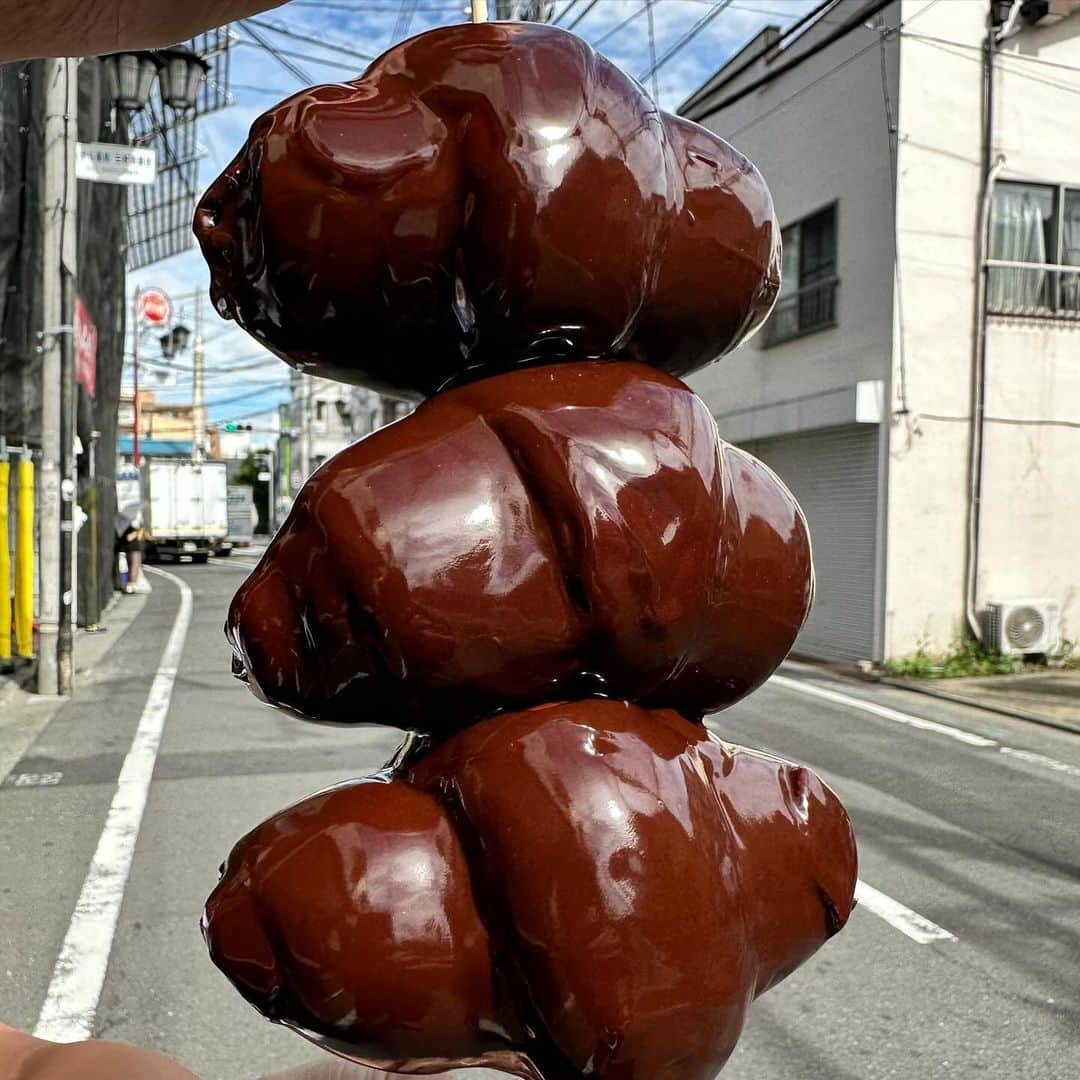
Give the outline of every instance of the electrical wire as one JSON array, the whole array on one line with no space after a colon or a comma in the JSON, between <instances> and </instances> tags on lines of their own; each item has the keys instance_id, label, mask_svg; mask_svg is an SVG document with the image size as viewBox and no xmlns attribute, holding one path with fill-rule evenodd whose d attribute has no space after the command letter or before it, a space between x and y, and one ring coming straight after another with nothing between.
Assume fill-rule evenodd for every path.
<instances>
[{"instance_id":1,"label":"electrical wire","mask_svg":"<svg viewBox=\"0 0 1080 1080\"><path fill-rule=\"evenodd\" d=\"M868 4L812 46L801 53L741 87L726 98L712 107L708 115L712 115L729 107L753 92L763 88L825 50L855 30L864 26L865 22L891 4L895 0L871 0ZM930 8L939 0L931 0ZM889 32L895 32L898 27Z\"/></svg>"},{"instance_id":2,"label":"electrical wire","mask_svg":"<svg viewBox=\"0 0 1080 1080\"><path fill-rule=\"evenodd\" d=\"M782 32L778 38L765 44L761 49L749 56L729 71L722 70L722 76L719 81L692 94L683 105L684 110L715 94L762 60L775 53L789 38L808 28L810 22L823 21L823 16L829 13L829 9L836 6L839 0L823 0ZM711 114L711 110L702 114L703 117Z\"/></svg>"},{"instance_id":3,"label":"electrical wire","mask_svg":"<svg viewBox=\"0 0 1080 1080\"><path fill-rule=\"evenodd\" d=\"M1000 61L1016 60L1073 72L1080 72L1080 66L1056 61L1052 61L1032 55L1016 52L1004 51L999 49L995 51L995 58ZM981 57L983 53L983 47L964 42L902 30L901 36L919 41L951 46L954 48L976 52Z\"/></svg>"},{"instance_id":4,"label":"electrical wire","mask_svg":"<svg viewBox=\"0 0 1080 1080\"><path fill-rule=\"evenodd\" d=\"M278 61L283 68L303 83L310 84L315 81L306 71L298 66L289 59L278 49L267 41L258 31L249 24L249 20L241 20L239 25L251 38L255 43Z\"/></svg>"},{"instance_id":5,"label":"electrical wire","mask_svg":"<svg viewBox=\"0 0 1080 1080\"><path fill-rule=\"evenodd\" d=\"M648 26L648 34L650 65L652 80L652 95L655 103L659 104L659 92L654 19L653 0L645 0Z\"/></svg>"},{"instance_id":6,"label":"electrical wire","mask_svg":"<svg viewBox=\"0 0 1080 1080\"><path fill-rule=\"evenodd\" d=\"M568 2L561 12L554 16L551 21L553 25L560 25L562 21L573 8L576 7L580 0L568 0Z\"/></svg>"},{"instance_id":7,"label":"electrical wire","mask_svg":"<svg viewBox=\"0 0 1080 1080\"><path fill-rule=\"evenodd\" d=\"M1053 79L1045 78L1028 71L1024 71L999 63L1005 54L995 52L996 69L1002 73L1011 77L1055 88L1071 94L1080 94L1080 86ZM965 46L953 42L939 43L943 39L934 39L920 35L904 35L919 41L928 47L936 49L949 55L981 65L983 61L981 55L969 55L956 49L972 49L977 47ZM1080 69L1067 65L1054 64L1055 67L1064 67L1069 70L1080 71ZM1017 58L1032 59L1020 54L1011 54Z\"/></svg>"},{"instance_id":8,"label":"electrical wire","mask_svg":"<svg viewBox=\"0 0 1080 1080\"><path fill-rule=\"evenodd\" d=\"M204 406L207 409L216 408L275 392L287 391L289 388L285 383L278 386L262 386L255 390L228 397L206 402Z\"/></svg>"},{"instance_id":9,"label":"electrical wire","mask_svg":"<svg viewBox=\"0 0 1080 1080\"><path fill-rule=\"evenodd\" d=\"M266 19L252 17L243 21L255 26L306 44L312 44L328 50L335 51L343 55L369 62L375 58L371 55L354 49L333 39L326 39L314 37L294 31L286 27L278 25ZM413 7L415 10L415 0L413 0Z\"/></svg>"},{"instance_id":10,"label":"electrical wire","mask_svg":"<svg viewBox=\"0 0 1080 1080\"><path fill-rule=\"evenodd\" d=\"M338 60L295 51L276 48L268 43L264 44L255 41L239 40L233 45L257 48L268 53L281 63L291 60L298 60L310 63L318 64L352 72L356 71L355 65ZM306 77L301 80L305 85L309 85L317 80Z\"/></svg>"},{"instance_id":11,"label":"electrical wire","mask_svg":"<svg viewBox=\"0 0 1080 1080\"><path fill-rule=\"evenodd\" d=\"M401 0L399 15L391 33L391 42L402 40L407 37L411 23L416 12L418 0Z\"/></svg>"},{"instance_id":12,"label":"electrical wire","mask_svg":"<svg viewBox=\"0 0 1080 1080\"><path fill-rule=\"evenodd\" d=\"M702 32L731 4L733 0L718 0L711 9L700 19L656 61L649 68L638 80L643 82L668 63L676 55L696 38ZM650 10L650 5L646 4L646 9Z\"/></svg>"},{"instance_id":13,"label":"electrical wire","mask_svg":"<svg viewBox=\"0 0 1080 1080\"><path fill-rule=\"evenodd\" d=\"M245 92L259 93L279 97L287 97L296 91L273 87L262 87L249 84L245 84L232 82L230 89Z\"/></svg>"},{"instance_id":14,"label":"electrical wire","mask_svg":"<svg viewBox=\"0 0 1080 1080\"><path fill-rule=\"evenodd\" d=\"M750 129L785 107L794 100L812 89L869 52L879 47L879 40L874 40L845 58L813 80L790 94L767 110L754 116L739 127L725 133L725 137L733 139L743 132ZM931 0L928 4L910 17L907 21L885 29L882 33L886 37L892 36L936 5L941 0ZM715 113L719 109L711 109L709 115Z\"/></svg>"},{"instance_id":15,"label":"electrical wire","mask_svg":"<svg viewBox=\"0 0 1080 1080\"><path fill-rule=\"evenodd\" d=\"M356 3L349 4L343 0L293 0L288 4L289 8L307 8L331 11L338 11L361 14L368 11L383 12L393 12L401 10L399 3L374 3L369 0L360 0ZM463 11L465 0L444 3L430 4L417 8L419 13L445 11Z\"/></svg>"},{"instance_id":16,"label":"electrical wire","mask_svg":"<svg viewBox=\"0 0 1080 1080\"><path fill-rule=\"evenodd\" d=\"M588 16L589 13L596 7L599 0L591 0L585 8L571 23L566 26L566 31L571 31Z\"/></svg>"},{"instance_id":17,"label":"electrical wire","mask_svg":"<svg viewBox=\"0 0 1080 1080\"><path fill-rule=\"evenodd\" d=\"M1048 418L1028 419L984 416L984 422L1016 426L1053 427L1061 427L1069 429L1080 429L1080 421ZM952 422L971 423L971 416L952 416L918 412L918 419L942 422Z\"/></svg>"},{"instance_id":18,"label":"electrical wire","mask_svg":"<svg viewBox=\"0 0 1080 1080\"><path fill-rule=\"evenodd\" d=\"M643 6L591 43L592 47L596 49L631 23L647 12L647 5L643 4Z\"/></svg>"}]
</instances>

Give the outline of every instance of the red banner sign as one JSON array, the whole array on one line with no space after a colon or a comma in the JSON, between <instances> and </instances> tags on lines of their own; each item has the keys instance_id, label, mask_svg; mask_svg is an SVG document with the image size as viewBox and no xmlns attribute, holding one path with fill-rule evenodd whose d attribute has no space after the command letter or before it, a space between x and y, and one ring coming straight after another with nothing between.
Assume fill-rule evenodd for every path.
<instances>
[{"instance_id":1,"label":"red banner sign","mask_svg":"<svg viewBox=\"0 0 1080 1080\"><path fill-rule=\"evenodd\" d=\"M77 383L84 387L92 399L95 395L96 383L96 361L98 337L98 331L81 299L76 298L74 316L75 371Z\"/></svg>"}]
</instances>

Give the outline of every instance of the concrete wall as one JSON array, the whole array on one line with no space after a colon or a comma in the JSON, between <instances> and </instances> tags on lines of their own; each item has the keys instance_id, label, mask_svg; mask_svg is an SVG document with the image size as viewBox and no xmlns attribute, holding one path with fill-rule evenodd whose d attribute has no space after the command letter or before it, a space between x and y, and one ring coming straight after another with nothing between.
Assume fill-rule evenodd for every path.
<instances>
[{"instance_id":1,"label":"concrete wall","mask_svg":"<svg viewBox=\"0 0 1080 1080\"><path fill-rule=\"evenodd\" d=\"M900 184L897 219L900 280L889 475L889 522L886 573L886 655L905 655L923 644L933 650L947 650L963 631L965 547L968 502L973 324L981 142L981 45L985 32L985 5L904 0L906 24L900 67ZM1047 597L1059 600L1075 635L1080 618L1076 539L1080 531L1080 498L1075 474L1080 455L1080 403L1080 325L1051 320L991 318L988 322L985 444L977 601ZM1080 183L1080 116L1077 73L1037 63L1039 59L1080 67L1080 17L1050 27L1025 29L1005 47L996 72L994 151L1007 157L1002 177Z\"/></svg>"},{"instance_id":2,"label":"concrete wall","mask_svg":"<svg viewBox=\"0 0 1080 1080\"><path fill-rule=\"evenodd\" d=\"M888 379L892 328L892 186L886 96L896 110L898 41L894 36L884 43L886 74L883 92L881 49L876 31L861 28L790 73L724 111L700 121L732 143L758 166L769 185L782 228L837 200L838 265L837 326L765 349L760 336L688 381L713 409L723 434L725 414L795 399L806 401L864 380ZM851 1L830 14L830 21L813 28L794 48L801 51L863 5ZM897 4L882 13L887 25L895 24ZM746 77L754 77L770 69L761 63ZM782 51L772 63L781 64L789 55ZM854 52L862 54L832 71Z\"/></svg>"},{"instance_id":3,"label":"concrete wall","mask_svg":"<svg viewBox=\"0 0 1080 1080\"><path fill-rule=\"evenodd\" d=\"M1061 603L1066 635L1080 639L1080 358L1080 322L1025 320L991 316L988 324L986 429L980 563L977 590L981 600L1051 597ZM1005 157L1004 176L1080 186L1080 70L1080 17L1080 13L1052 26L1031 28L1004 45L997 67L995 150Z\"/></svg>"},{"instance_id":4,"label":"concrete wall","mask_svg":"<svg viewBox=\"0 0 1080 1080\"><path fill-rule=\"evenodd\" d=\"M910 32L901 40L897 218L898 288L889 462L884 645L885 656L902 656L924 646L935 651L947 650L963 634L965 537L968 484L973 319L976 281L975 248L980 186L981 134L981 72L978 49L984 34L986 4L904 0L903 13ZM947 48L916 34L962 43L960 48Z\"/></svg>"}]
</instances>

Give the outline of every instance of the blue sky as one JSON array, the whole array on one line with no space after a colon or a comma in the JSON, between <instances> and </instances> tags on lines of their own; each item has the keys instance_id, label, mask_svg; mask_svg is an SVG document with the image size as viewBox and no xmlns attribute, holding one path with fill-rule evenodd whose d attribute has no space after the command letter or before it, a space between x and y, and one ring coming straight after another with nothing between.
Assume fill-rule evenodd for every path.
<instances>
[{"instance_id":1,"label":"blue sky","mask_svg":"<svg viewBox=\"0 0 1080 1080\"><path fill-rule=\"evenodd\" d=\"M259 32L316 83L348 80L360 76L366 62L334 50L332 44L375 57L399 40L435 26L468 20L468 0L417 0L413 6L398 0L294 0L260 16ZM210 421L253 416L287 399L288 369L232 324L219 320L206 302L203 306L208 368L207 401ZM237 29L231 62L231 83L236 105L200 120L199 141L207 152L200 164L200 186L207 186L241 146L253 121L277 101L307 84ZM660 105L673 109L765 24L788 25L815 4L816 0L735 0L658 73ZM176 299L208 288L208 273L200 255L195 250L151 266L129 277L129 288L156 284ZM713 0L656 0L653 6L656 56L660 56L714 7ZM635 77L643 76L650 62L647 15L641 14L602 43L599 50ZM642 0L600 0L574 28L574 32L594 44L645 5ZM190 401L190 375L181 370L176 387L157 391L162 400ZM556 13L570 9L560 23L568 27L585 11L589 0L558 0ZM267 28L270 24L326 44L304 43ZM256 363L262 356L267 362L237 372L214 371L224 365ZM191 299L173 303L191 319ZM415 6L405 33L402 7ZM189 369L190 352L178 361ZM147 353L157 361L156 348Z\"/></svg>"}]
</instances>

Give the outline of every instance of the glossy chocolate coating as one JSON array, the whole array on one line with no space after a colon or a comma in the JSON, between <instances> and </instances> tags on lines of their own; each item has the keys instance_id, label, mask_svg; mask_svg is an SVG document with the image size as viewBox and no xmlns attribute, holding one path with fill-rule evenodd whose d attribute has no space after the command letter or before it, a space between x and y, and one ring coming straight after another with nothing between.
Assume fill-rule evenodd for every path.
<instances>
[{"instance_id":1,"label":"glossy chocolate coating","mask_svg":"<svg viewBox=\"0 0 1080 1080\"><path fill-rule=\"evenodd\" d=\"M289 363L325 376L418 396L523 364L611 357L637 359L676 374L688 373L732 348L767 316L779 287L779 235L768 190L756 169L724 141L693 123L660 112L639 86L575 36L549 25L500 23L441 27L393 47L354 82L319 86L294 95L256 120L244 149L205 194L196 213L195 230L211 268L214 305Z\"/></svg>"},{"instance_id":2,"label":"glossy chocolate coating","mask_svg":"<svg viewBox=\"0 0 1080 1080\"><path fill-rule=\"evenodd\" d=\"M260 826L238 843L207 906L204 929L214 960L250 1001L271 1018L288 1022L356 1061L411 1074L472 1062L545 1080L711 1080L735 1046L750 1001L797 966L843 925L853 906L857 859L850 823L838 799L810 771L758 752L724 745L669 710L648 712L621 702L589 699L495 717L461 732L388 779L350 783L305 800Z\"/></svg>"},{"instance_id":3,"label":"glossy chocolate coating","mask_svg":"<svg viewBox=\"0 0 1080 1080\"><path fill-rule=\"evenodd\" d=\"M638 364L589 362L527 369L473 383L425 401L414 414L367 437L330 460L305 484L287 521L233 601L226 628L240 668L259 697L310 719L338 722L374 722L443 733L502 709L595 694L675 708L691 719L731 703L764 681L787 653L806 615L812 594L812 566L805 521L792 496L763 464L718 439L713 419L699 398L674 378Z\"/></svg>"}]
</instances>

